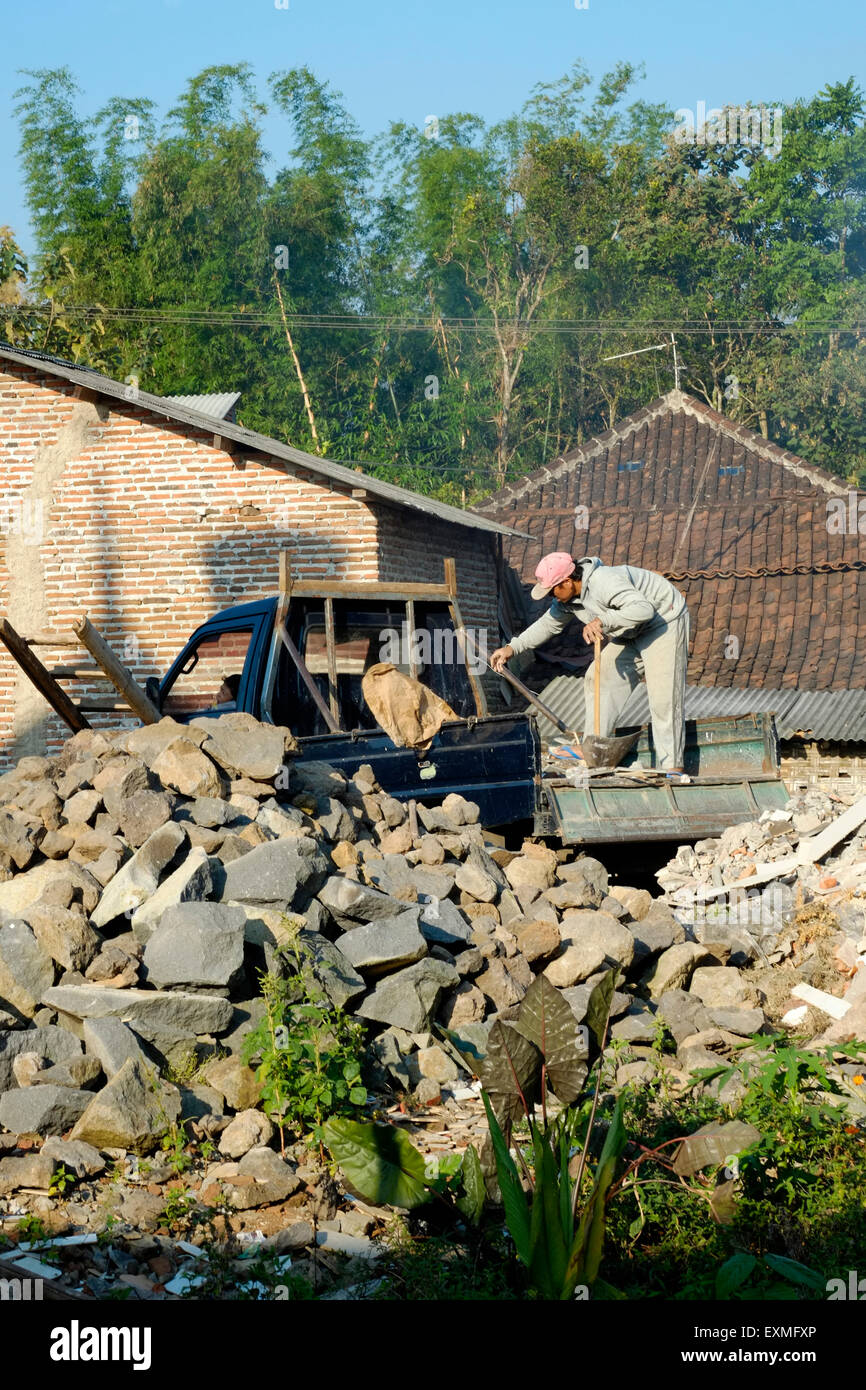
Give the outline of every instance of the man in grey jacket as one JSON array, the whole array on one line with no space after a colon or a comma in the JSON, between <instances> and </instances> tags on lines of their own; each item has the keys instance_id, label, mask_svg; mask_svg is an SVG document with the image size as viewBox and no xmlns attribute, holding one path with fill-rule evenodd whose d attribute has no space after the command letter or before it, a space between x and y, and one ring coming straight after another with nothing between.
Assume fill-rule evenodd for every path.
<instances>
[{"instance_id":1,"label":"man in grey jacket","mask_svg":"<svg viewBox=\"0 0 866 1390\"><path fill-rule=\"evenodd\" d=\"M500 671L510 657L535 648L561 632L575 616L583 625L584 640L591 644L599 634L607 639L600 656L601 702L600 735L612 736L624 706L642 676L646 680L657 766L674 774L683 772L685 726L684 709L690 616L683 595L660 574L630 565L607 566L596 556L574 559L563 551L544 556L536 570L537 583L531 591L534 599L552 596L554 601L549 611L490 657L492 669ZM594 661L585 674L585 731L593 731Z\"/></svg>"}]
</instances>

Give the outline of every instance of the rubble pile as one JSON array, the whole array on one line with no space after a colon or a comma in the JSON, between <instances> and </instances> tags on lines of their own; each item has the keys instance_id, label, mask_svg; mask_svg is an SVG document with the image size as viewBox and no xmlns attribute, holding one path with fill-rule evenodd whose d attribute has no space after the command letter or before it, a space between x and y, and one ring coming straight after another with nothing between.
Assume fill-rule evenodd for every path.
<instances>
[{"instance_id":1,"label":"rubble pile","mask_svg":"<svg viewBox=\"0 0 866 1390\"><path fill-rule=\"evenodd\" d=\"M171 719L131 731L78 733L53 760L28 756L0 779L0 1220L55 1213L57 1173L78 1178L62 1219L78 1232L68 1249L74 1265L83 1231L103 1230L107 1216L131 1232L118 1273L87 1244L90 1293L119 1277L142 1297L172 1295L194 1253L167 1247L166 1210L181 1166L160 1160L172 1135L193 1136L210 1153L182 1190L218 1213L223 1231L315 1255L317 1271L334 1251L369 1257L368 1233L382 1216L338 1193L324 1166L301 1143L281 1155L254 1070L242 1056L244 1040L265 1014L260 974L287 971L287 946L306 959L331 1002L366 1022L368 1033L365 1080L381 1102L431 1118L428 1151L439 1152L449 1131L463 1146L484 1121L467 1054L483 1055L492 1022L512 1018L535 975L544 971L582 1023L593 988L615 964L622 972L613 1003L611 1032L617 1084L650 1077L661 1064L674 1088L766 1027L772 998L760 969L798 966L800 982L820 993L808 945L800 958L793 909L822 895L846 923L837 992L848 982L848 1034L866 1005L852 1002L866 976L858 949L864 935L854 883L866 862L860 830L835 847L833 858L765 885L758 900L773 918L768 929L730 920L730 902L696 907L699 891L740 881L753 866L794 854L844 807L811 797L679 853L658 876L664 897L614 882L598 859L530 840L513 850L479 826L477 805L452 793L437 807L409 806L382 792L368 766L349 778L326 764L292 760L292 736L240 713L180 725ZM795 995L792 1008L817 1007Z\"/></svg>"}]
</instances>

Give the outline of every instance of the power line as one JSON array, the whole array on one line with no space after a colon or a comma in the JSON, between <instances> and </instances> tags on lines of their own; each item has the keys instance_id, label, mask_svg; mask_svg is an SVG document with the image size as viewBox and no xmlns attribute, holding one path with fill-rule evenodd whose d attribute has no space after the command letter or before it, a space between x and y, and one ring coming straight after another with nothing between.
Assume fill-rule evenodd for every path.
<instances>
[{"instance_id":1,"label":"power line","mask_svg":"<svg viewBox=\"0 0 866 1390\"><path fill-rule=\"evenodd\" d=\"M770 333L781 336L839 333L860 335L866 333L866 320L815 319L805 323L780 324L768 319L729 319L707 320L616 318L547 320L530 323L517 319L499 319L498 324L473 318L448 317L436 321L448 329L468 331L478 334L493 334L504 329L544 335L588 335L628 331L678 333L694 336L710 336L727 333ZM275 319L269 315L235 310L159 310L128 307L104 308L92 305L7 305L2 307L5 316L16 317L62 315L87 320L234 329L279 328ZM288 323L297 328L342 331L407 333L416 332L431 333L436 331L436 325L418 319L395 319L382 316L287 314Z\"/></svg>"}]
</instances>

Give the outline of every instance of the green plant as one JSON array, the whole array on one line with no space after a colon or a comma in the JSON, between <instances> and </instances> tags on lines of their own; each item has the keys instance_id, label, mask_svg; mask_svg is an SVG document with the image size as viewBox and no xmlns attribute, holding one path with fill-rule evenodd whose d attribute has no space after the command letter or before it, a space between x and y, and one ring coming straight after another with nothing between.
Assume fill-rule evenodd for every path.
<instances>
[{"instance_id":1,"label":"green plant","mask_svg":"<svg viewBox=\"0 0 866 1390\"><path fill-rule=\"evenodd\" d=\"M172 1187L167 1190L163 1209L161 1215L162 1223L172 1229L177 1228L186 1229L190 1226L192 1214L198 1203L196 1196L185 1188L179 1187Z\"/></svg>"},{"instance_id":2,"label":"green plant","mask_svg":"<svg viewBox=\"0 0 866 1390\"><path fill-rule=\"evenodd\" d=\"M364 1027L330 1002L301 951L294 943L282 949L283 960L294 969L290 977L276 972L261 975L261 988L266 1004L266 1015L244 1042L243 1057L247 1063L260 1058L257 1070L265 1111L278 1127L284 1155L286 1130L304 1134L308 1142L321 1144L324 1122L331 1116L353 1113L366 1102L367 1094L360 1080Z\"/></svg>"},{"instance_id":3,"label":"green plant","mask_svg":"<svg viewBox=\"0 0 866 1390\"><path fill-rule=\"evenodd\" d=\"M170 1166L174 1168L178 1175L186 1171L192 1164L192 1157L187 1151L189 1140L184 1126L189 1122L184 1121L179 1124L173 1122L168 1132L162 1138L160 1147Z\"/></svg>"},{"instance_id":4,"label":"green plant","mask_svg":"<svg viewBox=\"0 0 866 1390\"><path fill-rule=\"evenodd\" d=\"M49 1191L49 1196L63 1198L68 1190L78 1181L76 1175L61 1164L56 1170L51 1180Z\"/></svg>"},{"instance_id":5,"label":"green plant","mask_svg":"<svg viewBox=\"0 0 866 1390\"><path fill-rule=\"evenodd\" d=\"M32 1214L28 1214L21 1218L17 1225L19 1239L34 1245L48 1241L49 1236L42 1219Z\"/></svg>"},{"instance_id":6,"label":"green plant","mask_svg":"<svg viewBox=\"0 0 866 1390\"><path fill-rule=\"evenodd\" d=\"M112 1213L108 1213L105 1218L102 1230L97 1233L97 1243L101 1249L110 1245L113 1241L115 1228L120 1224L120 1219Z\"/></svg>"}]
</instances>

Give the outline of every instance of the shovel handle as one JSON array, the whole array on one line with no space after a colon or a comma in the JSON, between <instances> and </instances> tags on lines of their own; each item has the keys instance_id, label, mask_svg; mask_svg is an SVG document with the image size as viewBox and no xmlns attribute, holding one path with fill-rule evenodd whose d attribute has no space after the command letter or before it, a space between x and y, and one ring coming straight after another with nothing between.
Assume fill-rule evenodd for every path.
<instances>
[{"instance_id":1,"label":"shovel handle","mask_svg":"<svg viewBox=\"0 0 866 1390\"><path fill-rule=\"evenodd\" d=\"M600 682L600 664L602 640L599 636L594 639L594 731L596 736L600 736L600 699L601 695Z\"/></svg>"}]
</instances>

